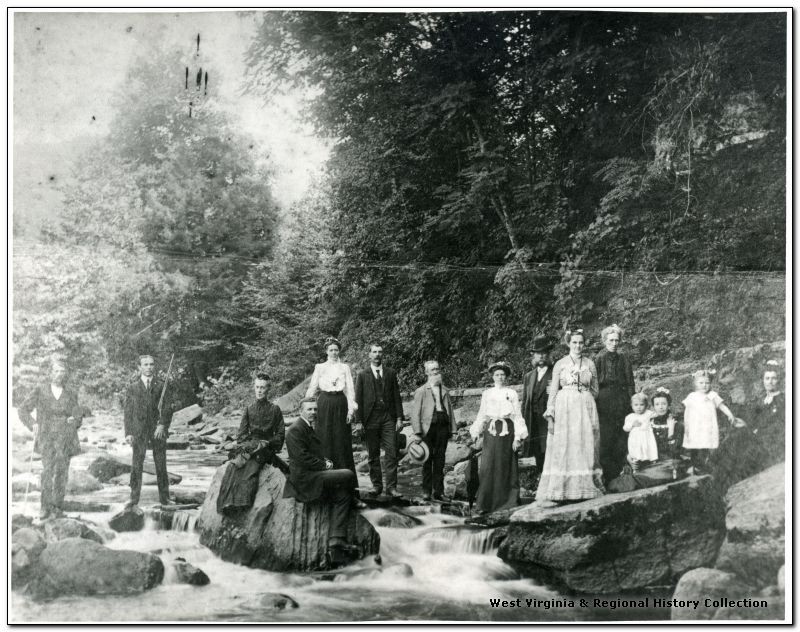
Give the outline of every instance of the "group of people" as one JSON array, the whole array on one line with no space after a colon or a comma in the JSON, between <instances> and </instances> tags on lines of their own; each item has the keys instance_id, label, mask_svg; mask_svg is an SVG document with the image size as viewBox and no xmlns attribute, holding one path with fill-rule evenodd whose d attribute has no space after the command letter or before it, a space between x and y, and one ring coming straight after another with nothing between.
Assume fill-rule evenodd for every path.
<instances>
[{"instance_id":1,"label":"group of people","mask_svg":"<svg viewBox=\"0 0 800 632\"><path fill-rule=\"evenodd\" d=\"M689 454L690 473L701 474L711 471L714 451L721 446L717 410L728 419L732 428L745 434L735 435L740 446L744 441L753 471L784 459L784 412L777 361L768 363L762 375L766 398L747 413L751 423L736 418L717 392L712 389L713 371L699 370L693 374L694 390L683 401L683 421L670 410L672 399L669 389L658 386L651 400L645 393L636 392L631 363L618 349L623 331L614 324L601 331L604 347L593 360L584 355L586 339L583 329L568 330L563 338L570 352L551 365L548 356L554 345L545 336L536 336L531 351L532 370L523 375L523 393L521 405L514 390L504 385L512 373L508 363L497 362L488 367L495 385L483 393L479 413L470 428L472 438L483 445L477 512L491 512L517 505L519 493L517 470L517 454L535 457L539 478L535 501L542 507L594 498L606 494L606 487L630 465L633 472L661 460L681 458L683 451Z\"/></svg>"},{"instance_id":2,"label":"group of people","mask_svg":"<svg viewBox=\"0 0 800 632\"><path fill-rule=\"evenodd\" d=\"M488 367L494 385L482 393L479 411L468 432L481 451L476 509L479 514L512 507L519 503L518 456L534 457L539 476L536 502L543 507L600 496L627 463L637 468L660 459L677 459L687 450L695 473L708 472L710 455L721 443L716 411L723 412L733 427L746 432L760 466L784 459L784 403L777 363L768 364L762 378L766 396L748 412L749 424L737 419L711 386L713 373L705 370L694 373L695 390L684 399L683 422L671 410L671 393L660 386L651 399L635 389L631 363L618 349L623 331L614 324L602 331L604 348L593 360L585 355L586 338L582 329L568 330L563 338L570 352L552 364L549 357L554 345L546 336L536 336L531 349L532 369L523 375L522 401L507 383L513 372L510 364L500 361ZM332 504L328 549L345 550L350 509L366 507L359 495L352 445L352 422L362 424L368 455L371 497L397 497L398 440L405 419L396 371L384 365L381 344L370 345L368 366L354 378L348 365L340 360L341 343L332 337L325 341L326 361L316 365L296 422L286 430L281 409L267 399L269 376L260 373L254 380L255 399L243 412L235 450L229 455L234 465L220 495L221 512L249 507L255 493L259 469L268 461L288 474L283 495L305 502L322 501ZM76 432L84 416L75 392L65 385L67 370L64 361L53 361L49 384L35 388L19 409L21 421L33 430L43 461L41 502L43 518L61 515L70 457L81 452ZM173 410L168 387L156 377L154 357L145 354L139 358L139 375L126 389L124 405L124 434L133 451L128 509L139 503L145 450L152 450L160 503L172 505L166 463L166 441ZM432 359L423 365L427 381L414 392L409 416L413 433L407 452L421 457L423 499L444 500L445 457L449 440L457 430L450 390L443 384L440 364ZM285 440L289 456L288 466L277 456Z\"/></svg>"}]
</instances>

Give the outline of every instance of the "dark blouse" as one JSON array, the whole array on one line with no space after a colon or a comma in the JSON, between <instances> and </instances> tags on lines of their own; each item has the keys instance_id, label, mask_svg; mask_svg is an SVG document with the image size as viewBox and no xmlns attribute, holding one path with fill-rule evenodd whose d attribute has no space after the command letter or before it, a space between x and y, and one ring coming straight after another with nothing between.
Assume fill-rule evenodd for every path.
<instances>
[{"instance_id":1,"label":"dark blouse","mask_svg":"<svg viewBox=\"0 0 800 632\"><path fill-rule=\"evenodd\" d=\"M605 349L598 353L595 362L597 369L599 386L602 391L605 388L619 389L627 393L628 398L632 397L635 392L635 386L631 362L623 354L616 352L612 353Z\"/></svg>"},{"instance_id":2,"label":"dark blouse","mask_svg":"<svg viewBox=\"0 0 800 632\"><path fill-rule=\"evenodd\" d=\"M268 442L274 453L279 453L284 443L285 433L285 427L281 408L265 399L256 401L246 408L243 414L237 437L237 443L241 444L247 441L256 440L263 440Z\"/></svg>"},{"instance_id":3,"label":"dark blouse","mask_svg":"<svg viewBox=\"0 0 800 632\"><path fill-rule=\"evenodd\" d=\"M669 437L669 427L667 421L671 413L666 414L652 417L651 422L657 445L659 459L674 458L678 456L682 443L683 429L682 424L676 415L671 416L676 420L672 438Z\"/></svg>"}]
</instances>

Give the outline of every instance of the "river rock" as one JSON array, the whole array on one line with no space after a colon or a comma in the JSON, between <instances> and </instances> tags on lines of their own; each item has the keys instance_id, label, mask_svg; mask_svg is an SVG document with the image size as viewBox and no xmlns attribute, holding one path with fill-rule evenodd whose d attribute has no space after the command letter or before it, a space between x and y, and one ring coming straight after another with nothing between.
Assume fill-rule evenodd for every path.
<instances>
[{"instance_id":1,"label":"river rock","mask_svg":"<svg viewBox=\"0 0 800 632\"><path fill-rule=\"evenodd\" d=\"M468 461L463 461L456 464L451 472L446 473L444 479L444 494L452 498L463 500L467 500L467 492L465 474L466 469L468 465Z\"/></svg>"},{"instance_id":2,"label":"river rock","mask_svg":"<svg viewBox=\"0 0 800 632\"><path fill-rule=\"evenodd\" d=\"M271 608L278 610L283 610L287 608L298 608L299 604L290 596L280 593L265 593L260 599L260 605L264 607Z\"/></svg>"},{"instance_id":3,"label":"river rock","mask_svg":"<svg viewBox=\"0 0 800 632\"><path fill-rule=\"evenodd\" d=\"M39 531L30 527L23 527L13 532L11 544L12 554L12 584L18 584L27 581L41 553L47 545L46 541Z\"/></svg>"},{"instance_id":4,"label":"river rock","mask_svg":"<svg viewBox=\"0 0 800 632\"><path fill-rule=\"evenodd\" d=\"M190 491L186 490L187 491L181 491L173 492L172 495L175 502L179 505L201 505L204 501L206 496L206 492L202 490L194 490Z\"/></svg>"},{"instance_id":5,"label":"river rock","mask_svg":"<svg viewBox=\"0 0 800 632\"><path fill-rule=\"evenodd\" d=\"M382 527L409 529L422 524L422 521L412 516L397 512L389 511L378 518L376 525Z\"/></svg>"},{"instance_id":6,"label":"river rock","mask_svg":"<svg viewBox=\"0 0 800 632\"><path fill-rule=\"evenodd\" d=\"M126 509L112 517L109 521L109 527L115 531L119 532L138 531L144 527L144 512L138 506Z\"/></svg>"},{"instance_id":7,"label":"river rock","mask_svg":"<svg viewBox=\"0 0 800 632\"><path fill-rule=\"evenodd\" d=\"M185 434L178 434L174 435L170 435L167 439L166 444L166 450L184 450L188 448L190 444L190 437Z\"/></svg>"},{"instance_id":8,"label":"river rock","mask_svg":"<svg viewBox=\"0 0 800 632\"><path fill-rule=\"evenodd\" d=\"M88 470L98 480L102 482L115 482L111 479L124 480L127 486L129 478L119 478L124 474L129 474L132 470L131 464L120 460L108 455L102 455L98 457L89 465ZM155 465L146 461L143 466L143 473L155 476ZM168 471L168 477L171 485L179 484L182 480L182 476ZM118 482L115 484L124 484Z\"/></svg>"},{"instance_id":9,"label":"river rock","mask_svg":"<svg viewBox=\"0 0 800 632\"><path fill-rule=\"evenodd\" d=\"M161 583L164 575L164 567L161 559L152 554L125 550L114 550L89 540L81 538L69 538L48 545L41 555L34 571L34 578L29 586L32 596L37 599L44 599L67 595L88 595L133 594L147 590Z\"/></svg>"},{"instance_id":10,"label":"river rock","mask_svg":"<svg viewBox=\"0 0 800 632\"><path fill-rule=\"evenodd\" d=\"M785 562L785 464L781 463L770 468L731 487L726 496L727 507L726 522L727 533L715 564L717 569L734 573L758 588L775 583L776 574Z\"/></svg>"},{"instance_id":11,"label":"river rock","mask_svg":"<svg viewBox=\"0 0 800 632\"><path fill-rule=\"evenodd\" d=\"M90 513L95 512L105 512L110 510L111 506L110 504L98 502L69 499L65 499L62 504L62 508L64 511L75 512L86 512Z\"/></svg>"},{"instance_id":12,"label":"river rock","mask_svg":"<svg viewBox=\"0 0 800 632\"><path fill-rule=\"evenodd\" d=\"M740 599L755 594L753 590L733 574L710 568L696 568L688 572L681 577L675 589L672 599L683 601L699 600L699 607L671 607L671 620L705 620L712 619L718 610L716 606L705 606L705 599L713 600L724 597Z\"/></svg>"},{"instance_id":13,"label":"river rock","mask_svg":"<svg viewBox=\"0 0 800 632\"><path fill-rule=\"evenodd\" d=\"M88 472L84 470L70 469L69 472L67 486L67 493L71 494L92 492L103 488L101 483Z\"/></svg>"},{"instance_id":14,"label":"river rock","mask_svg":"<svg viewBox=\"0 0 800 632\"><path fill-rule=\"evenodd\" d=\"M13 514L11 521L11 527L12 533L16 532L18 529L26 527L31 527L33 522L33 518L29 516L22 514Z\"/></svg>"},{"instance_id":15,"label":"river rock","mask_svg":"<svg viewBox=\"0 0 800 632\"><path fill-rule=\"evenodd\" d=\"M327 548L330 506L320 503L301 503L292 498L283 498L284 475L276 468L266 464L260 472L258 489L252 509L237 516L229 517L217 513L216 505L226 468L235 466L227 462L216 471L200 513L199 522L201 544L207 546L225 560L277 572L315 570L323 565ZM348 542L360 548L361 557L377 553L379 549L380 539L373 526L358 512L352 510L347 530Z\"/></svg>"},{"instance_id":16,"label":"river rock","mask_svg":"<svg viewBox=\"0 0 800 632\"><path fill-rule=\"evenodd\" d=\"M45 538L48 544L69 538L84 538L101 544L105 541L102 536L83 522L72 518L56 518L45 521L42 526Z\"/></svg>"},{"instance_id":17,"label":"river rock","mask_svg":"<svg viewBox=\"0 0 800 632\"><path fill-rule=\"evenodd\" d=\"M114 477L108 481L111 484L121 486L130 486L130 474L126 473ZM157 485L157 477L153 474L143 472L141 476L142 484L144 486L152 486Z\"/></svg>"},{"instance_id":18,"label":"river rock","mask_svg":"<svg viewBox=\"0 0 800 632\"><path fill-rule=\"evenodd\" d=\"M445 465L451 467L460 462L467 460L474 451L467 445L450 441L447 445L445 457Z\"/></svg>"},{"instance_id":19,"label":"river rock","mask_svg":"<svg viewBox=\"0 0 800 632\"><path fill-rule=\"evenodd\" d=\"M712 565L725 532L724 506L709 476L689 478L666 485L611 495L545 510L532 504L511 515L506 538L499 548L498 555L522 574L562 585L577 593L619 594L674 581L689 569Z\"/></svg>"},{"instance_id":20,"label":"river rock","mask_svg":"<svg viewBox=\"0 0 800 632\"><path fill-rule=\"evenodd\" d=\"M210 580L205 572L181 558L177 558L173 563L173 567L176 573L177 577L179 583L183 583L191 585L204 586L209 584Z\"/></svg>"},{"instance_id":21,"label":"river rock","mask_svg":"<svg viewBox=\"0 0 800 632\"><path fill-rule=\"evenodd\" d=\"M131 472L132 468L130 463L125 463L109 456L98 456L88 467L88 472L94 476L99 481L104 483L110 481L114 478Z\"/></svg>"}]
</instances>

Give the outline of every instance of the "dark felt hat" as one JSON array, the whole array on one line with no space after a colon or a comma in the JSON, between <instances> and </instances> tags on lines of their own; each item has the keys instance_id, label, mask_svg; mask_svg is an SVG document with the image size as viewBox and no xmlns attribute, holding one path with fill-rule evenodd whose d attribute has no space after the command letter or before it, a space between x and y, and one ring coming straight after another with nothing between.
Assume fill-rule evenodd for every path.
<instances>
[{"instance_id":1,"label":"dark felt hat","mask_svg":"<svg viewBox=\"0 0 800 632\"><path fill-rule=\"evenodd\" d=\"M532 353L545 353L551 350L554 346L552 340L548 337L544 335L540 335L535 337L530 351Z\"/></svg>"}]
</instances>

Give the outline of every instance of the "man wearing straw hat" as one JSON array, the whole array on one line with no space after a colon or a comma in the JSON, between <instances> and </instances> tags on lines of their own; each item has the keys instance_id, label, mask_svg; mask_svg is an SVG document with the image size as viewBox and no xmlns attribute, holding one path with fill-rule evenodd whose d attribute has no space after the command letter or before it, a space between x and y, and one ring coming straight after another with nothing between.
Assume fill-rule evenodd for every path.
<instances>
[{"instance_id":1,"label":"man wearing straw hat","mask_svg":"<svg viewBox=\"0 0 800 632\"><path fill-rule=\"evenodd\" d=\"M139 504L142 481L142 473L147 447L151 448L156 472L159 500L162 505L175 504L169 497L169 483L166 460L166 443L172 410L169 395L164 382L158 380L155 376L155 362L152 355L140 355L139 360L139 377L128 386L125 396L124 407L124 432L127 443L133 447L130 481L131 495L125 509L129 509Z\"/></svg>"}]
</instances>

